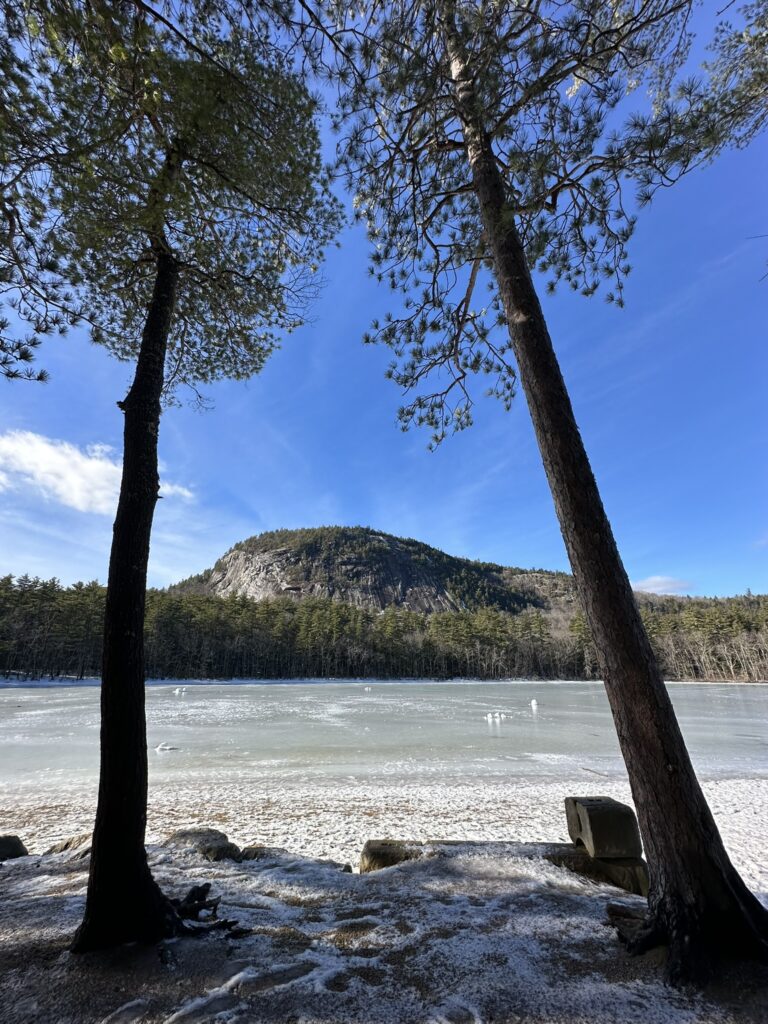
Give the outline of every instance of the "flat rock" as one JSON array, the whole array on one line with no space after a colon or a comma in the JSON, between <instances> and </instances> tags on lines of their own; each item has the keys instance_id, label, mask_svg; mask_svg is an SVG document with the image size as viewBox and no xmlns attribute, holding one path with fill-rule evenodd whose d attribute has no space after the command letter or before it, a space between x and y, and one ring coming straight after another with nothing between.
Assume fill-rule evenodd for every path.
<instances>
[{"instance_id":1,"label":"flat rock","mask_svg":"<svg viewBox=\"0 0 768 1024\"><path fill-rule=\"evenodd\" d=\"M230 842L226 834L212 828L192 828L178 830L171 834L166 841L166 845L178 848L191 848L209 861L219 861L227 859L239 861L241 857L240 848L235 844Z\"/></svg>"},{"instance_id":2,"label":"flat rock","mask_svg":"<svg viewBox=\"0 0 768 1024\"><path fill-rule=\"evenodd\" d=\"M425 848L427 844L385 839L383 840L368 840L365 844L361 853L359 869L361 874L379 870L394 866L405 861L417 859L425 855Z\"/></svg>"},{"instance_id":3,"label":"flat rock","mask_svg":"<svg viewBox=\"0 0 768 1024\"><path fill-rule=\"evenodd\" d=\"M26 856L28 855L28 850L18 836L9 834L4 835L0 835L0 861L13 859Z\"/></svg>"},{"instance_id":4,"label":"flat rock","mask_svg":"<svg viewBox=\"0 0 768 1024\"><path fill-rule=\"evenodd\" d=\"M647 896L649 884L647 865L641 858L622 858L608 859L591 857L583 846L576 846L569 843L530 843L510 842L497 845L508 855L531 859L542 859L594 881L609 884L633 894ZM360 873L375 871L424 856L451 856L457 852L488 851L489 844L483 842L438 840L430 842L411 842L392 840L368 840L361 854Z\"/></svg>"},{"instance_id":5,"label":"flat rock","mask_svg":"<svg viewBox=\"0 0 768 1024\"><path fill-rule=\"evenodd\" d=\"M642 854L642 844L636 817L632 808L609 797L590 796L586 797L565 797L565 804L568 832L574 844L583 846L592 858L613 859L641 858Z\"/></svg>"}]
</instances>

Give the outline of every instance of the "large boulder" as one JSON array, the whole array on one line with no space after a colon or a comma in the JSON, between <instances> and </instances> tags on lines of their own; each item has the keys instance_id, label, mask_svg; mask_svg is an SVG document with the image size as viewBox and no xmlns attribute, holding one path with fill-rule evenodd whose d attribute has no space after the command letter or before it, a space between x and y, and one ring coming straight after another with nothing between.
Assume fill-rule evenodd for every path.
<instances>
[{"instance_id":1,"label":"large boulder","mask_svg":"<svg viewBox=\"0 0 768 1024\"><path fill-rule=\"evenodd\" d=\"M229 840L225 833L210 828L190 828L175 831L166 841L166 845L171 847L192 849L209 861L219 861L227 859L239 861L241 856L240 848Z\"/></svg>"},{"instance_id":2,"label":"large boulder","mask_svg":"<svg viewBox=\"0 0 768 1024\"><path fill-rule=\"evenodd\" d=\"M15 835L7 834L5 835L0 835L0 861L8 860L26 856L28 855L28 851L19 837Z\"/></svg>"},{"instance_id":3,"label":"large boulder","mask_svg":"<svg viewBox=\"0 0 768 1024\"><path fill-rule=\"evenodd\" d=\"M610 797L565 797L565 808L569 835L575 845L584 847L591 857L603 859L628 858L640 858L642 854L642 844L636 817L632 808L611 798Z\"/></svg>"}]
</instances>

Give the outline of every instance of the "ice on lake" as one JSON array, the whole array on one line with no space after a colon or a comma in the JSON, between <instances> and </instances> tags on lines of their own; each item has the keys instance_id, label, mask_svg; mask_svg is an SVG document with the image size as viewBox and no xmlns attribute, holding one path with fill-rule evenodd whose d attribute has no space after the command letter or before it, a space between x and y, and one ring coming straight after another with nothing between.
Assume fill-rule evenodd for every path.
<instances>
[{"instance_id":1,"label":"ice on lake","mask_svg":"<svg viewBox=\"0 0 768 1024\"><path fill-rule=\"evenodd\" d=\"M153 684L146 689L149 754L173 753L174 757L150 757L152 779L210 777L235 780L256 773L282 779L313 777L319 779L385 777L404 780L461 777L539 780L570 776L586 767L608 778L623 777L624 770L603 686L589 683L389 683L195 684L188 680L183 685ZM97 687L36 687L0 689L0 784L40 786L53 775L85 781L96 775L98 760L99 691ZM672 684L669 689L697 770L704 777L768 775L768 686Z\"/></svg>"},{"instance_id":2,"label":"ice on lake","mask_svg":"<svg viewBox=\"0 0 768 1024\"><path fill-rule=\"evenodd\" d=\"M556 840L565 837L561 797L577 790L629 798L626 776L603 686L595 683L333 682L206 684L185 680L148 685L147 708L150 786L149 835L162 836L171 824L204 823L227 829L237 841L268 841L317 855L351 855L372 835L425 838ZM0 831L27 831L42 838L62 837L92 824L98 768L99 689L95 686L0 688ZM694 764L717 811L718 799L727 813L742 813L745 832L766 829L764 811L754 821L750 806L754 795L768 796L768 687L758 685L670 684L669 688Z\"/></svg>"}]
</instances>

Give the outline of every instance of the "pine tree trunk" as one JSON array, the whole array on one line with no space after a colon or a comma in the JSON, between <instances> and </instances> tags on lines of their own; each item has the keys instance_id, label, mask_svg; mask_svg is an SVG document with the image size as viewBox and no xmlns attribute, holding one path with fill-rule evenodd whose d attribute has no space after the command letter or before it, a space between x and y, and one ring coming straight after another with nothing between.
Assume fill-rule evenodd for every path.
<instances>
[{"instance_id":1,"label":"pine tree trunk","mask_svg":"<svg viewBox=\"0 0 768 1024\"><path fill-rule=\"evenodd\" d=\"M727 956L768 959L768 913L750 892L731 864L694 771L665 686L648 639L597 488L514 221L505 199L503 181L481 116L474 86L454 24L446 17L443 26L465 146L515 356L580 599L595 642L599 662L627 770L650 868L649 915L642 931L626 938L638 953L662 941L670 946L667 968L671 981L703 981L717 962Z\"/></svg>"},{"instance_id":2,"label":"pine tree trunk","mask_svg":"<svg viewBox=\"0 0 768 1024\"><path fill-rule=\"evenodd\" d=\"M151 529L159 489L157 445L166 348L176 295L178 269L174 256L161 250L157 255L157 271L152 299L147 314L134 380L122 407L125 415L123 472L110 557L104 627L101 696L101 770L85 915L71 947L76 952L109 947L131 941L153 942L183 929L177 914L152 877L144 848L148 779L145 709L145 682L143 633L146 581Z\"/></svg>"}]
</instances>

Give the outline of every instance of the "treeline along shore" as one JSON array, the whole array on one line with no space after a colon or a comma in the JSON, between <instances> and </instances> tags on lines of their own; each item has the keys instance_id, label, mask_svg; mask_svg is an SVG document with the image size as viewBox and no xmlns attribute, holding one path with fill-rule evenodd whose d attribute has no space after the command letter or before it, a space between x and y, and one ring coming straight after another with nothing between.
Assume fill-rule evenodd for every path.
<instances>
[{"instance_id":1,"label":"treeline along shore","mask_svg":"<svg viewBox=\"0 0 768 1024\"><path fill-rule=\"evenodd\" d=\"M315 677L426 678L474 677L484 679L521 678L595 679L598 675L595 651L582 615L528 608L513 613L488 606L467 610L425 613L393 605L378 611L323 597L253 599L149 590L145 628L147 676L155 678L292 678ZM56 580L6 576L0 580L0 674L7 678L82 678L99 675L105 589L95 582L64 587ZM638 596L643 618L668 680L768 681L768 595L750 595L714 599Z\"/></svg>"}]
</instances>

